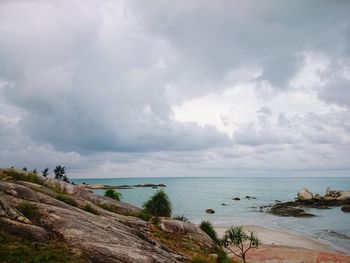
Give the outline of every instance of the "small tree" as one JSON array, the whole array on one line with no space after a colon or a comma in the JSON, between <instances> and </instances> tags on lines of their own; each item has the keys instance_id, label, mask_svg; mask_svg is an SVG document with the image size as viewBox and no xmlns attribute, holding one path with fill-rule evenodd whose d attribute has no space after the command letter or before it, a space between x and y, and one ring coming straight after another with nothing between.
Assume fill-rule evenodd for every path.
<instances>
[{"instance_id":1,"label":"small tree","mask_svg":"<svg viewBox=\"0 0 350 263\"><path fill-rule=\"evenodd\" d=\"M32 172L32 173L37 174L37 169L34 169Z\"/></svg>"},{"instance_id":2,"label":"small tree","mask_svg":"<svg viewBox=\"0 0 350 263\"><path fill-rule=\"evenodd\" d=\"M109 197L118 201L120 201L122 197L122 194L112 189L108 189L107 191L106 189L104 196Z\"/></svg>"},{"instance_id":3,"label":"small tree","mask_svg":"<svg viewBox=\"0 0 350 263\"><path fill-rule=\"evenodd\" d=\"M242 259L244 263L246 262L246 254L250 249L254 248L258 248L258 246L262 243L254 233L253 231L249 231L248 235L243 229L241 225L240 227L232 227L226 231L222 241L223 246L233 253L233 254ZM235 250L232 246L232 245L238 249Z\"/></svg>"},{"instance_id":4,"label":"small tree","mask_svg":"<svg viewBox=\"0 0 350 263\"><path fill-rule=\"evenodd\" d=\"M42 172L42 176L45 177L47 177L49 174L49 168L45 168Z\"/></svg>"},{"instance_id":5,"label":"small tree","mask_svg":"<svg viewBox=\"0 0 350 263\"><path fill-rule=\"evenodd\" d=\"M54 170L55 178L56 179L60 180L64 179L65 176L66 178L65 173L65 167L64 167L60 165L59 165L57 166L56 166ZM68 181L68 178L67 179Z\"/></svg>"},{"instance_id":6,"label":"small tree","mask_svg":"<svg viewBox=\"0 0 350 263\"><path fill-rule=\"evenodd\" d=\"M27 171L27 167L23 167L22 169L23 171Z\"/></svg>"},{"instance_id":7,"label":"small tree","mask_svg":"<svg viewBox=\"0 0 350 263\"><path fill-rule=\"evenodd\" d=\"M147 201L143 204L143 206L146 212L152 215L157 217L161 216L166 217L170 217L171 215L172 210L172 206L168 196L163 190L159 190Z\"/></svg>"}]
</instances>

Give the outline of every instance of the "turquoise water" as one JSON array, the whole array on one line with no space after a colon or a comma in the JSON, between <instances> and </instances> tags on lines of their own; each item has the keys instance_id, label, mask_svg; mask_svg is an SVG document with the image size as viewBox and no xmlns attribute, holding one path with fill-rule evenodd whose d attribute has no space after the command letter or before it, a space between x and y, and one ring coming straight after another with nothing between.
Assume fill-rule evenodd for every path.
<instances>
[{"instance_id":1,"label":"turquoise water","mask_svg":"<svg viewBox=\"0 0 350 263\"><path fill-rule=\"evenodd\" d=\"M350 178L312 178L127 178L105 179L78 179L72 180L78 184L84 182L91 184L104 184L111 185L148 183L163 184L168 185L164 190L169 194L173 207L173 215L184 215L194 223L198 223L204 220L209 220L217 226L227 227L233 225L250 224L289 230L327 241L350 252L350 214L342 212L339 207L326 210L304 209L318 217L305 218L278 217L257 211L260 206L266 205L276 202L274 200L289 201L294 199L299 189L306 187L314 193L324 194L327 186L333 189L350 190ZM123 195L123 201L133 204L140 207L157 189L147 188L121 189L120 191ZM204 212L208 208L215 209L215 214L208 215ZM249 195L257 198L248 200L243 197ZM240 197L241 201L233 201L233 197ZM99 194L103 194L103 190L95 190ZM227 206L221 206L223 202Z\"/></svg>"}]
</instances>

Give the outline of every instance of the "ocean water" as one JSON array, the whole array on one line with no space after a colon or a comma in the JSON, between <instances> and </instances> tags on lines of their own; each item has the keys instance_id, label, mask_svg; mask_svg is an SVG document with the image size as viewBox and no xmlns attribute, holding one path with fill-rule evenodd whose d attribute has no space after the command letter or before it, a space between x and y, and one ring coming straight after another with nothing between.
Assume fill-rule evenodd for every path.
<instances>
[{"instance_id":1,"label":"ocean water","mask_svg":"<svg viewBox=\"0 0 350 263\"><path fill-rule=\"evenodd\" d=\"M324 194L328 185L331 189L350 190L350 178L327 178L323 177L317 178L243 178L186 178L179 177L175 178L126 178L104 179L73 179L74 183L103 184L110 185L154 183L167 185L164 189L170 197L173 207L173 215L184 215L194 223L199 223L203 220L209 220L216 226L227 227L234 225L256 225L286 230L307 235L316 239L322 240L350 253L350 214L342 212L339 207L328 209L305 209L306 211L317 215L317 217L307 218L280 217L260 212L258 207L271 204L276 200L289 201L294 199L299 189L306 187L314 193ZM146 188L135 188L118 190L123 194L123 201L133 204L139 207L158 189ZM215 209L215 214L205 214L207 208ZM257 197L255 199L245 200L246 195ZM98 194L103 194L104 190L94 190ZM233 201L233 197L240 197L241 201ZM221 206L223 202L227 206Z\"/></svg>"}]
</instances>

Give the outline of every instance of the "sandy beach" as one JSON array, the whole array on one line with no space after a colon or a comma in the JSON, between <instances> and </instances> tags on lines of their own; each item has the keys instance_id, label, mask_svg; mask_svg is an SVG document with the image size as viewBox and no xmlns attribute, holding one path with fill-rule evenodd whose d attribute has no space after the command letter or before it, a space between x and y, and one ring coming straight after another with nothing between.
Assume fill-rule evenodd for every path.
<instances>
[{"instance_id":1,"label":"sandy beach","mask_svg":"<svg viewBox=\"0 0 350 263\"><path fill-rule=\"evenodd\" d=\"M325 242L313 239L309 237L277 229L272 229L259 226L248 225L243 227L245 229L254 231L262 241L264 244L257 249L252 249L247 255L248 262L269 262L298 263L302 262L306 263L323 262L350 262L350 255L349 255ZM225 233L226 228L217 227L216 230L220 237Z\"/></svg>"}]
</instances>

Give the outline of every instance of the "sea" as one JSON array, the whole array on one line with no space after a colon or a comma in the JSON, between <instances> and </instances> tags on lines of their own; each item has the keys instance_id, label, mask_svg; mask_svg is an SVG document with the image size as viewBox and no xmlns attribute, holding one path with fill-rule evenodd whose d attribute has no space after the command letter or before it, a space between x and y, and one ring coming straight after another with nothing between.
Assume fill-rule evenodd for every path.
<instances>
[{"instance_id":1,"label":"sea","mask_svg":"<svg viewBox=\"0 0 350 263\"><path fill-rule=\"evenodd\" d=\"M163 178L123 178L73 179L72 181L77 184L85 183L90 184L120 185L151 184L165 184L164 189L169 196L173 207L173 216L184 216L197 225L204 220L208 220L218 227L229 227L233 225L256 225L305 235L331 245L350 254L350 213L341 212L341 207L334 207L330 209L304 209L308 212L316 215L317 217L305 218L281 217L258 211L261 206L272 204L277 200L282 201L290 201L294 199L301 188L306 187L312 192L323 195L328 187L339 190L350 190L350 178L342 177L285 177L281 178L273 177L264 178L260 177L231 178L223 177L207 177L203 178L195 177L190 178L179 177ZM123 201L141 207L146 200L158 190L153 188L134 188L117 190L123 194ZM204 213L209 207L216 212L212 214ZM104 190L94 190L96 194L103 195ZM255 199L245 199L246 196L255 197ZM236 197L240 198L240 202L232 199Z\"/></svg>"}]
</instances>

